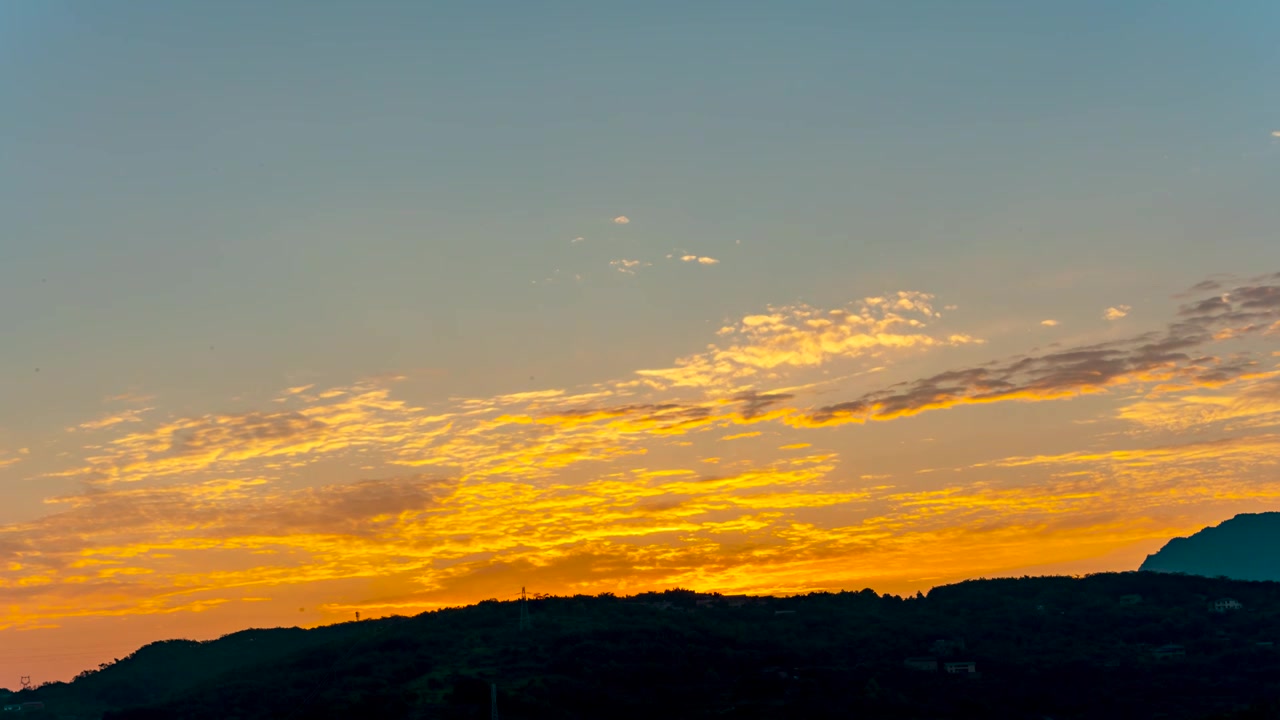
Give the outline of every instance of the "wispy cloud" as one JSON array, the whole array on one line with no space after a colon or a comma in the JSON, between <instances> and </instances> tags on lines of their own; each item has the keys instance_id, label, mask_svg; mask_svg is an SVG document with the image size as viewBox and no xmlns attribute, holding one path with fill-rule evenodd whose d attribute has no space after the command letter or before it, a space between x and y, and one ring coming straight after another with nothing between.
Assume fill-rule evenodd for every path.
<instances>
[{"instance_id":1,"label":"wispy cloud","mask_svg":"<svg viewBox=\"0 0 1280 720\"><path fill-rule=\"evenodd\" d=\"M545 388L417 406L396 397L391 379L340 386L297 386L270 399L267 410L174 417L161 411L63 439L84 444L79 457L50 476L83 481L81 491L49 499L50 516L0 527L0 627L34 627L78 617L197 611L240 597L271 595L265 588L376 579L387 592L376 603L357 596L333 599L330 608L424 608L494 596L523 583L556 592L628 591L675 586L731 591L784 592L871 585L891 589L1083 557L1189 529L1201 515L1280 496L1280 482L1270 473L1279 443L1280 371L1270 353L1253 348L1280 317L1280 287L1264 281L1186 302L1163 330L915 375L927 349L937 361L976 350L976 338L945 325L928 294L907 292L874 297L833 310L798 304L771 308L723 324L711 345L666 367L574 389ZM814 426L894 419L962 405L1106 395L1118 387L1105 419L1125 432L1074 444L1054 433L1028 452L995 449L977 462L942 472L913 453L884 453L889 438L946 447L945 435L913 433L909 421L840 436L841 453L814 450L835 436ZM1194 428L1214 433L1214 438L1167 436ZM314 481L318 477L373 478L350 482ZM1212 352L1229 341L1232 353Z\"/></svg>"},{"instance_id":2,"label":"wispy cloud","mask_svg":"<svg viewBox=\"0 0 1280 720\"><path fill-rule=\"evenodd\" d=\"M278 410L153 419L146 427L89 445L82 463L50 475L83 480L86 492L51 500L60 511L38 522L0 528L0 553L13 559L11 579L0 582L0 597L32 610L11 611L0 625L28 625L77 616L168 612L194 609L215 594L257 586L309 583L403 572L405 592L470 593L490 564L466 559L501 552L505 563L573 564L581 557L655 559L655 547L637 541L691 533L682 560L651 579L656 582L689 580L694 564L721 539L763 533L797 510L861 501L864 492L824 486L835 456L820 454L750 465L710 478L686 464L644 466L649 450L698 433L771 422L789 411L792 392L740 390L714 397L660 397L685 386L657 375L638 386L629 378L576 392L551 389L453 401L447 411L429 411L392 398L390 381L326 388L306 384L283 391ZM799 305L745 317L722 330L714 362L728 366L732 377L771 376L840 359L956 342L932 338L925 327L936 315L924 293L899 293L830 312ZM280 483L323 462L433 469L443 474L299 490ZM729 584L743 561L726 559L704 580ZM588 462L600 470L573 481L565 471ZM808 443L786 443L789 453L804 450ZM659 393L653 400L625 399L641 393ZM739 444L762 434L737 432ZM571 585L598 582L565 578Z\"/></svg>"},{"instance_id":3,"label":"wispy cloud","mask_svg":"<svg viewBox=\"0 0 1280 720\"><path fill-rule=\"evenodd\" d=\"M704 352L679 359L673 368L638 370L640 376L674 386L701 387L730 387L757 379L776 378L781 369L789 367L816 367L834 360L861 357L877 357L890 350L979 343L979 339L963 333L936 334L928 332L928 323L939 317L932 307L932 295L915 292L902 292L894 296L872 297L848 307L824 311L804 304L771 308L767 313L747 316L736 324L723 326L717 334L723 339Z\"/></svg>"},{"instance_id":4,"label":"wispy cloud","mask_svg":"<svg viewBox=\"0 0 1280 720\"><path fill-rule=\"evenodd\" d=\"M1034 401L1057 400L1104 392L1118 386L1181 384L1190 387L1210 387L1256 371L1255 362L1244 355L1229 361L1194 351L1220 337L1223 326L1232 328L1235 336L1258 335L1280 312L1280 286L1244 286L1229 293L1181 306L1179 320L1169 325L1163 334L1145 333L1126 340L1084 346L944 372L909 383L867 393L847 402L829 405L788 421L798 425L819 426L893 419L932 410L1009 401Z\"/></svg>"},{"instance_id":5,"label":"wispy cloud","mask_svg":"<svg viewBox=\"0 0 1280 720\"><path fill-rule=\"evenodd\" d=\"M290 396L289 405L280 410L170 418L97 444L86 445L83 463L59 472L56 476L78 478L92 486L188 479L194 481L249 472L271 476L304 468L326 455L384 451L393 447L407 448L430 442L448 429L451 416L431 414L391 397L387 381L372 381L358 385Z\"/></svg>"},{"instance_id":6,"label":"wispy cloud","mask_svg":"<svg viewBox=\"0 0 1280 720\"><path fill-rule=\"evenodd\" d=\"M1148 429L1180 432L1215 425L1231 424L1235 429L1272 427L1280 424L1280 370L1266 370L1258 362L1249 364L1256 371L1243 373L1237 377L1224 376L1222 383L1209 387L1179 387L1165 388L1162 392L1149 394L1124 405L1116 412L1119 418L1136 423Z\"/></svg>"},{"instance_id":7,"label":"wispy cloud","mask_svg":"<svg viewBox=\"0 0 1280 720\"><path fill-rule=\"evenodd\" d=\"M1120 305L1109 307L1103 312L1103 318L1110 321L1118 320L1125 317L1129 314L1131 307L1127 305Z\"/></svg>"},{"instance_id":8,"label":"wispy cloud","mask_svg":"<svg viewBox=\"0 0 1280 720\"><path fill-rule=\"evenodd\" d=\"M28 606L0 612L0 628L87 615L145 614L187 609L198 594L224 589L312 582L323 578L365 576L358 558L395 518L431 507L451 486L444 481L412 477L291 490L274 489L263 481L223 480L168 487L116 489L52 499L60 512L38 521L0 528L0 555L8 556L9 579L0 582L0 598ZM324 568L296 562L306 556L323 556L346 567ZM218 560L240 555L240 561Z\"/></svg>"},{"instance_id":9,"label":"wispy cloud","mask_svg":"<svg viewBox=\"0 0 1280 720\"><path fill-rule=\"evenodd\" d=\"M67 429L72 432L77 429L89 431L105 429L123 423L135 423L142 422L142 415L155 409L151 407L138 409L132 409L108 414L94 420L88 421Z\"/></svg>"},{"instance_id":10,"label":"wispy cloud","mask_svg":"<svg viewBox=\"0 0 1280 720\"><path fill-rule=\"evenodd\" d=\"M0 450L0 469L15 465L22 461L28 452L25 448L15 452Z\"/></svg>"},{"instance_id":11,"label":"wispy cloud","mask_svg":"<svg viewBox=\"0 0 1280 720\"><path fill-rule=\"evenodd\" d=\"M732 591L795 591L846 585L912 582L911 577L955 577L1027 563L1026 536L1035 533L1037 555L1066 560L1096 547L1110 548L1166 530L1161 524L1118 522L1110 510L1121 491L1093 481L1061 481L1046 487L1000 487L989 482L908 492L891 487L843 488L833 481L834 455L811 454L714 477L683 467L629 469L583 483L463 482L414 476L300 490L280 489L269 483L220 481L173 488L121 489L59 499L65 510L45 521L5 529L0 545L23 556L0 590L8 608L0 626L21 627L90 614L119 615L173 612L273 587L376 577L393 593L377 602L334 603L333 612L392 603L400 611L489 596L523 582L563 592L683 586ZM841 508L842 524L819 524L799 514L821 508Z\"/></svg>"},{"instance_id":12,"label":"wispy cloud","mask_svg":"<svg viewBox=\"0 0 1280 720\"><path fill-rule=\"evenodd\" d=\"M625 274L635 274L638 269L650 266L650 263L634 259L624 259L611 260L610 265L617 270Z\"/></svg>"},{"instance_id":13,"label":"wispy cloud","mask_svg":"<svg viewBox=\"0 0 1280 720\"><path fill-rule=\"evenodd\" d=\"M687 254L680 257L683 262L691 262L706 265L711 265L718 264L719 260L711 257L694 255L695 254Z\"/></svg>"},{"instance_id":14,"label":"wispy cloud","mask_svg":"<svg viewBox=\"0 0 1280 720\"><path fill-rule=\"evenodd\" d=\"M624 215L621 215L614 218L613 221L616 224L623 225L628 224L631 222L630 218Z\"/></svg>"},{"instance_id":15,"label":"wispy cloud","mask_svg":"<svg viewBox=\"0 0 1280 720\"><path fill-rule=\"evenodd\" d=\"M111 396L104 398L104 402L111 403L121 402L128 403L140 404L152 402L156 398L152 395L143 394L131 391Z\"/></svg>"}]
</instances>

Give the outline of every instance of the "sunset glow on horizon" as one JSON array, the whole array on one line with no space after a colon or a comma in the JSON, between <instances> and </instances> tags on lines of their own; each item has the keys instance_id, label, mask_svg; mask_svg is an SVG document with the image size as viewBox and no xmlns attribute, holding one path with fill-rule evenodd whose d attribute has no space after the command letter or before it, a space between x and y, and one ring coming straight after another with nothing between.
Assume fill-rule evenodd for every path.
<instances>
[{"instance_id":1,"label":"sunset glow on horizon","mask_svg":"<svg viewBox=\"0 0 1280 720\"><path fill-rule=\"evenodd\" d=\"M1276 102L1211 79L1268 76L1229 51L1205 69L1199 53L1173 47L1209 10L1115 18L1081 62L1117 76L1086 92L1060 73L1063 17L1045 11L981 10L1020 27L1011 40L958 41L984 27L960 9L900 31L952 58L912 52L761 5L723 25L709 9L668 24L657 10L537 13L520 6L483 36L492 56L467 54L483 17L386 6L378 17L344 3L299 16L276 10L202 7L15 7L0 43L31 67L0 72L18 114L0 120L2 171L0 410L0 688L25 675L60 681L154 640L407 614L519 594L628 594L679 587L705 592L775 594L849 590L910 593L972 577L1130 570L1167 541L1239 513L1280 509L1280 212L1273 200L1280 163ZM826 10L848 27L896 28L912 15ZM1191 67L1210 96L1183 112L1182 90L1161 77ZM884 74L859 72L862 55L901 54ZM1234 23L1234 46L1278 52ZM991 64L1001 53L1019 53L1017 68ZM1135 45L1165 63L1132 63Z\"/></svg>"}]
</instances>

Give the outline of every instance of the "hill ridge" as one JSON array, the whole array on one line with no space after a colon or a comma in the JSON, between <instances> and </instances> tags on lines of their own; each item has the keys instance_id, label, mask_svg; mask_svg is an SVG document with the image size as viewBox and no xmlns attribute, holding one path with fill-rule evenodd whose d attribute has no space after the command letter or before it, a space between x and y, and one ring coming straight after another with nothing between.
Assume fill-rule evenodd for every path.
<instances>
[{"instance_id":1,"label":"hill ridge","mask_svg":"<svg viewBox=\"0 0 1280 720\"><path fill-rule=\"evenodd\" d=\"M1241 513L1214 526L1204 528L1189 536L1173 538L1154 554L1148 556L1139 568L1145 571L1179 573L1212 577L1221 576L1241 580L1280 581L1280 512Z\"/></svg>"},{"instance_id":2,"label":"hill ridge","mask_svg":"<svg viewBox=\"0 0 1280 720\"><path fill-rule=\"evenodd\" d=\"M502 718L686 717L749 718L829 717L964 718L1161 718L1199 720L1280 700L1273 678L1280 675L1280 653L1261 643L1280 643L1280 584L1145 572L981 579L933 588L927 595L902 597L863 590L788 596L720 596L679 589L622 597L610 595L539 598L530 602L533 629L521 631L517 602L492 600L465 607L326 626L239 631L212 641L159 641L70 683L56 683L13 695L10 699L44 702L48 717L114 720L320 718L488 718L491 683L497 685ZM1244 608L1228 615L1211 613L1210 598L1236 598ZM973 663L977 674L946 672L947 662ZM1156 650L1170 644L1186 655L1171 663Z\"/></svg>"}]
</instances>

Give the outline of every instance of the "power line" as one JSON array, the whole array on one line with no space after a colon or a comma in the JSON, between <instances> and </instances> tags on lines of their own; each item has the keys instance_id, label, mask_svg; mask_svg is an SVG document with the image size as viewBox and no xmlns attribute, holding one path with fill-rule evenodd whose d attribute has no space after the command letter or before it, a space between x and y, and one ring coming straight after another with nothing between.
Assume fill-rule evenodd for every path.
<instances>
[{"instance_id":1,"label":"power line","mask_svg":"<svg viewBox=\"0 0 1280 720\"><path fill-rule=\"evenodd\" d=\"M520 608L519 631L531 630L531 623L528 608L528 599L526 591L522 586L520 596Z\"/></svg>"}]
</instances>

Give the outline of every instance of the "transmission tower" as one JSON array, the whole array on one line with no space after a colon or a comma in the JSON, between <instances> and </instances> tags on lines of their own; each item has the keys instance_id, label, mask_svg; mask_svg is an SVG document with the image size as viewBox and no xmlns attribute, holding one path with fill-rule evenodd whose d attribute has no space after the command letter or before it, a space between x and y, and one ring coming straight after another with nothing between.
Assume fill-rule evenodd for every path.
<instances>
[{"instance_id":1,"label":"transmission tower","mask_svg":"<svg viewBox=\"0 0 1280 720\"><path fill-rule=\"evenodd\" d=\"M523 631L531 629L531 623L528 611L528 600L526 590L522 586L520 600L520 610L519 629Z\"/></svg>"},{"instance_id":2,"label":"transmission tower","mask_svg":"<svg viewBox=\"0 0 1280 720\"><path fill-rule=\"evenodd\" d=\"M21 676L20 681L23 690L29 689L31 686L31 676Z\"/></svg>"}]
</instances>

